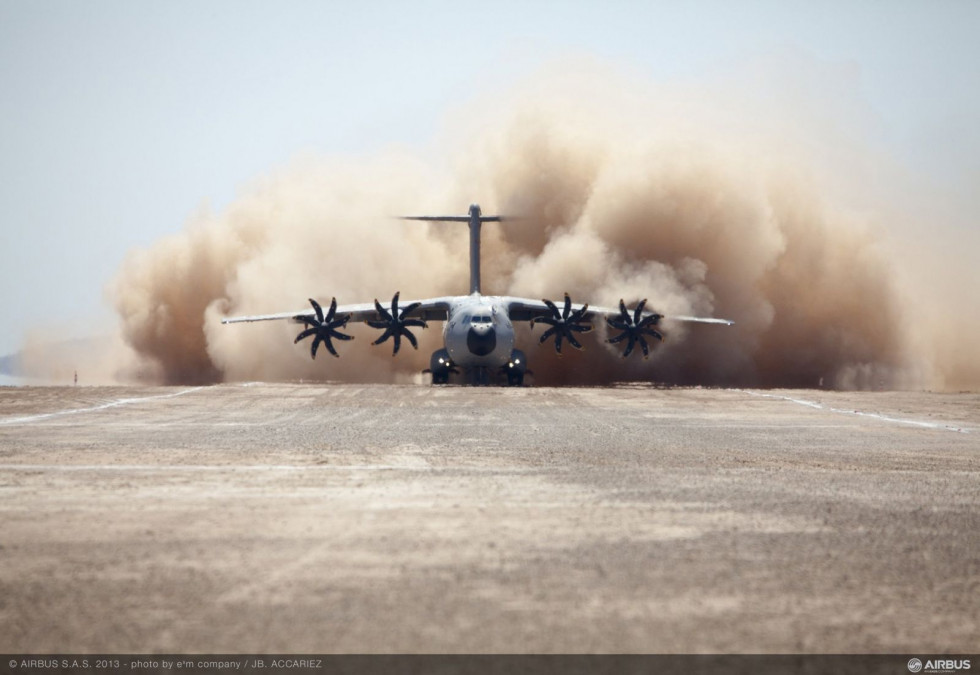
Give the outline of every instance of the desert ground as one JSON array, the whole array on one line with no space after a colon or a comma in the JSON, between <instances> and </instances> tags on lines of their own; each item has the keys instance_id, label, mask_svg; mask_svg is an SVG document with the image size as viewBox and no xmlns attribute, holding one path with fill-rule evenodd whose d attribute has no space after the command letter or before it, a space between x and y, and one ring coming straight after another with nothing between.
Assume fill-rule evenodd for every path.
<instances>
[{"instance_id":1,"label":"desert ground","mask_svg":"<svg viewBox=\"0 0 980 675\"><path fill-rule=\"evenodd\" d=\"M407 652L512 653L976 653L980 639L980 396L976 393L780 391L661 388L649 386L567 389L249 383L202 387L0 387L0 653L403 653Z\"/></svg>"}]
</instances>

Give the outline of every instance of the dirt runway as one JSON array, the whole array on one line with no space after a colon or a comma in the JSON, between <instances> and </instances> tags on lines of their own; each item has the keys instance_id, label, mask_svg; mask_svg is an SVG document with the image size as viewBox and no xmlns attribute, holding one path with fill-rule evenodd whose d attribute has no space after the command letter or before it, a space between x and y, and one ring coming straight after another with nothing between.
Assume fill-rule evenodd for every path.
<instances>
[{"instance_id":1,"label":"dirt runway","mask_svg":"<svg viewBox=\"0 0 980 675\"><path fill-rule=\"evenodd\" d=\"M253 384L190 388L0 388L0 652L220 653L587 652L609 653L780 652L976 652L980 642L980 394L958 394L624 388L579 389Z\"/></svg>"}]
</instances>

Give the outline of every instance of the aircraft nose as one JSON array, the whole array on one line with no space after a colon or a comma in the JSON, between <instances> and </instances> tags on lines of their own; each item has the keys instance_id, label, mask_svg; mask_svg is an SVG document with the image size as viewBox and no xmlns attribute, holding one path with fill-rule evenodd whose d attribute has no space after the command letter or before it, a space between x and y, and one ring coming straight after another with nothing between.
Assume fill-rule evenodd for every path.
<instances>
[{"instance_id":1,"label":"aircraft nose","mask_svg":"<svg viewBox=\"0 0 980 675\"><path fill-rule=\"evenodd\" d=\"M497 341L496 337L496 333L492 325L485 324L472 326L469 330L467 336L467 347L472 354L479 356L484 356L491 353L495 349Z\"/></svg>"}]
</instances>

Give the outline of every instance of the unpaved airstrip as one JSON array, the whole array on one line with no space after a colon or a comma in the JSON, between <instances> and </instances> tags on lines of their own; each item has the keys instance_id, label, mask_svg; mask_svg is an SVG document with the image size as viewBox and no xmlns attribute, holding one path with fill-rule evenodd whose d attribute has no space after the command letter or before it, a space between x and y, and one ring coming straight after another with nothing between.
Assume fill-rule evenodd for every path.
<instances>
[{"instance_id":1,"label":"unpaved airstrip","mask_svg":"<svg viewBox=\"0 0 980 675\"><path fill-rule=\"evenodd\" d=\"M593 389L513 389L367 385L229 384L204 388L0 387L0 652L294 652L834 652L976 652L980 640L980 394L672 389L642 386Z\"/></svg>"}]
</instances>

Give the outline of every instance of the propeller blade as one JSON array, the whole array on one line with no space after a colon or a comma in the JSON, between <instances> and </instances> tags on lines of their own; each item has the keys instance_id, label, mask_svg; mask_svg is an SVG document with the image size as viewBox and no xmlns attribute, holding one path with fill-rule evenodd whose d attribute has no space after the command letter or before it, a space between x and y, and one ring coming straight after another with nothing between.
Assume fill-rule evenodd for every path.
<instances>
[{"instance_id":1,"label":"propeller blade","mask_svg":"<svg viewBox=\"0 0 980 675\"><path fill-rule=\"evenodd\" d=\"M649 358L649 348L647 343L643 336L639 334L638 339L645 359Z\"/></svg>"},{"instance_id":2,"label":"propeller blade","mask_svg":"<svg viewBox=\"0 0 980 675\"><path fill-rule=\"evenodd\" d=\"M588 309L589 305L585 304L582 308L573 313L568 320L571 323L575 323L581 321L586 313Z\"/></svg>"},{"instance_id":3,"label":"propeller blade","mask_svg":"<svg viewBox=\"0 0 980 675\"><path fill-rule=\"evenodd\" d=\"M636 340L634 335L630 333L631 334L625 334L629 340L626 348L623 354L623 358L627 358L632 352L635 345Z\"/></svg>"},{"instance_id":4,"label":"propeller blade","mask_svg":"<svg viewBox=\"0 0 980 675\"><path fill-rule=\"evenodd\" d=\"M354 339L354 336L346 334L341 333L334 329L329 329L328 333L331 338L339 339L345 341L349 341Z\"/></svg>"},{"instance_id":5,"label":"propeller blade","mask_svg":"<svg viewBox=\"0 0 980 675\"><path fill-rule=\"evenodd\" d=\"M418 345L417 341L415 337L411 332L407 330L403 330L403 334L406 339L410 342L414 349L418 350Z\"/></svg>"},{"instance_id":6,"label":"propeller blade","mask_svg":"<svg viewBox=\"0 0 980 675\"><path fill-rule=\"evenodd\" d=\"M379 301L375 297L374 303L375 307L379 314L386 322L390 322L392 319L392 315L384 307L380 305Z\"/></svg>"},{"instance_id":7,"label":"propeller blade","mask_svg":"<svg viewBox=\"0 0 980 675\"><path fill-rule=\"evenodd\" d=\"M640 321L642 314L644 306L645 307L647 300L643 298L638 304L634 312L633 321L633 325L638 325Z\"/></svg>"},{"instance_id":8,"label":"propeller blade","mask_svg":"<svg viewBox=\"0 0 980 675\"><path fill-rule=\"evenodd\" d=\"M308 328L297 335L296 339L294 340L294 344L298 343L301 340L313 335L317 332L317 328Z\"/></svg>"},{"instance_id":9,"label":"propeller blade","mask_svg":"<svg viewBox=\"0 0 980 675\"><path fill-rule=\"evenodd\" d=\"M641 328L653 325L657 325L662 316L658 314L653 314L644 318L638 325Z\"/></svg>"},{"instance_id":10,"label":"propeller blade","mask_svg":"<svg viewBox=\"0 0 980 675\"><path fill-rule=\"evenodd\" d=\"M315 312L318 322L321 323L323 322L323 314L321 306L314 299L310 298L309 300Z\"/></svg>"},{"instance_id":11,"label":"propeller blade","mask_svg":"<svg viewBox=\"0 0 980 675\"><path fill-rule=\"evenodd\" d=\"M663 343L664 338L662 334L658 331L646 328L640 331L641 334L645 334L655 338Z\"/></svg>"},{"instance_id":12,"label":"propeller blade","mask_svg":"<svg viewBox=\"0 0 980 675\"><path fill-rule=\"evenodd\" d=\"M401 313L400 318L404 319L409 314L420 306L421 306L421 302L415 302L410 304L406 307L402 309Z\"/></svg>"},{"instance_id":13,"label":"propeller blade","mask_svg":"<svg viewBox=\"0 0 980 675\"><path fill-rule=\"evenodd\" d=\"M612 327L621 330L627 330L629 325L628 323L617 318L612 319L606 318L607 324Z\"/></svg>"},{"instance_id":14,"label":"propeller blade","mask_svg":"<svg viewBox=\"0 0 980 675\"><path fill-rule=\"evenodd\" d=\"M348 314L341 317L343 318L336 319L328 324L326 328L332 329L345 328L352 315Z\"/></svg>"}]
</instances>

